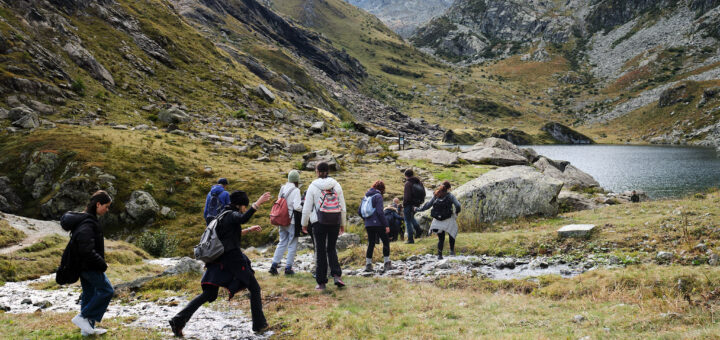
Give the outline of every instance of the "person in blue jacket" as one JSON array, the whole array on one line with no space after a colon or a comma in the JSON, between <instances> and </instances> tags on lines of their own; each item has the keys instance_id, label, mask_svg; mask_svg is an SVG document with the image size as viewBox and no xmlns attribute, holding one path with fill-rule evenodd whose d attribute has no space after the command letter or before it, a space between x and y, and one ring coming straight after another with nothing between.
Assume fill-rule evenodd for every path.
<instances>
[{"instance_id":1,"label":"person in blue jacket","mask_svg":"<svg viewBox=\"0 0 720 340\"><path fill-rule=\"evenodd\" d=\"M359 207L358 214L363 217L368 237L368 245L366 253L366 265L365 272L373 272L372 259L376 239L381 238L383 245L383 249L384 263L383 272L387 271L392 269L390 258L390 245L389 236L390 230L389 225L383 210L383 195L385 192L385 185L383 181L377 180L365 195L365 200L370 200L371 208L363 204ZM367 215L368 210L373 210L372 214L366 217L363 215L363 209Z\"/></svg>"},{"instance_id":2,"label":"person in blue jacket","mask_svg":"<svg viewBox=\"0 0 720 340\"><path fill-rule=\"evenodd\" d=\"M228 184L228 180L225 178L220 178L217 182L217 184L213 185L209 193L207 194L204 211L204 219L208 225L222 210L225 206L230 204L230 194L224 189Z\"/></svg>"}]
</instances>

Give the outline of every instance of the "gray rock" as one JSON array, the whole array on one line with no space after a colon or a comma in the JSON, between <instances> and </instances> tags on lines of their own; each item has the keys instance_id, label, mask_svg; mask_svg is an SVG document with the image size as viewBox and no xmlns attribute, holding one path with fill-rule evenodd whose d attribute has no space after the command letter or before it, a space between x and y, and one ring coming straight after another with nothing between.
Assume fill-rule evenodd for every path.
<instances>
[{"instance_id":1,"label":"gray rock","mask_svg":"<svg viewBox=\"0 0 720 340\"><path fill-rule=\"evenodd\" d=\"M43 152L37 151L32 154L31 159L25 171L23 179L23 185L27 188L29 188L33 199L37 199L44 195L52 186L53 182L53 174L60 163L58 155L53 152Z\"/></svg>"},{"instance_id":2,"label":"gray rock","mask_svg":"<svg viewBox=\"0 0 720 340\"><path fill-rule=\"evenodd\" d=\"M177 124L189 121L190 120L190 116L176 105L172 105L170 108L160 111L158 115L158 119L163 122L169 124Z\"/></svg>"},{"instance_id":3,"label":"gray rock","mask_svg":"<svg viewBox=\"0 0 720 340\"><path fill-rule=\"evenodd\" d=\"M411 149L409 150L405 150L397 151L398 157L399 159L412 160L424 160L432 162L430 163L437 164L447 166L453 165L458 163L458 154L456 153L445 150L430 149L426 150L416 149Z\"/></svg>"},{"instance_id":4,"label":"gray rock","mask_svg":"<svg viewBox=\"0 0 720 340\"><path fill-rule=\"evenodd\" d=\"M12 125L19 128L28 129L34 129L40 126L40 122L39 118L36 113L32 113L27 115L12 122Z\"/></svg>"},{"instance_id":5,"label":"gray rock","mask_svg":"<svg viewBox=\"0 0 720 340\"><path fill-rule=\"evenodd\" d=\"M176 217L176 213L170 208L166 206L163 206L160 211L160 215L168 219L175 219Z\"/></svg>"},{"instance_id":6,"label":"gray rock","mask_svg":"<svg viewBox=\"0 0 720 340\"><path fill-rule=\"evenodd\" d=\"M558 230L558 236L563 237L581 238L585 238L591 236L594 231L596 230L596 226L591 224L573 224L564 226Z\"/></svg>"},{"instance_id":7,"label":"gray rock","mask_svg":"<svg viewBox=\"0 0 720 340\"><path fill-rule=\"evenodd\" d=\"M549 122L542 127L541 130L548 133L553 139L561 143L568 144L594 144L594 141L588 137L580 133L575 131L568 127L559 123L553 122Z\"/></svg>"},{"instance_id":8,"label":"gray rock","mask_svg":"<svg viewBox=\"0 0 720 340\"><path fill-rule=\"evenodd\" d=\"M4 120L9 118L9 112L8 110L4 108L0 108L0 120Z\"/></svg>"},{"instance_id":9,"label":"gray rock","mask_svg":"<svg viewBox=\"0 0 720 340\"><path fill-rule=\"evenodd\" d=\"M24 298L21 302L21 304L32 304L32 300L28 298Z\"/></svg>"},{"instance_id":10,"label":"gray rock","mask_svg":"<svg viewBox=\"0 0 720 340\"><path fill-rule=\"evenodd\" d=\"M576 188L580 189L585 188L599 187L599 183L590 175L580 170L573 166L568 162L564 161L554 161L541 156L539 160L533 164L536 167L543 173L558 180L562 181L567 189Z\"/></svg>"},{"instance_id":11,"label":"gray rock","mask_svg":"<svg viewBox=\"0 0 720 340\"><path fill-rule=\"evenodd\" d=\"M669 262L673 260L675 256L673 252L659 251L656 256L656 260L660 263L665 263Z\"/></svg>"},{"instance_id":12,"label":"gray rock","mask_svg":"<svg viewBox=\"0 0 720 340\"><path fill-rule=\"evenodd\" d=\"M106 190L113 198L117 192L113 186L114 176L103 173L98 167L93 167L89 171L70 178L64 181L59 185L59 189L51 199L45 203L41 205L41 213L43 217L50 219L57 219L69 210L82 210L89 199L92 193L98 190ZM70 172L73 165L69 164L64 171L66 173Z\"/></svg>"},{"instance_id":13,"label":"gray rock","mask_svg":"<svg viewBox=\"0 0 720 340\"><path fill-rule=\"evenodd\" d=\"M587 319L582 315L575 315L572 320L575 323L581 323L585 321Z\"/></svg>"},{"instance_id":14,"label":"gray rock","mask_svg":"<svg viewBox=\"0 0 720 340\"><path fill-rule=\"evenodd\" d=\"M55 113L55 109L51 106L35 100L31 100L27 103L31 108L40 114L45 115L51 115Z\"/></svg>"},{"instance_id":15,"label":"gray rock","mask_svg":"<svg viewBox=\"0 0 720 340\"><path fill-rule=\"evenodd\" d=\"M462 205L462 212L459 217L459 222L473 225L507 219L534 215L553 216L557 214L558 208L557 198L563 184L559 181L543 174L530 166L512 166L491 171L457 188L453 192Z\"/></svg>"},{"instance_id":16,"label":"gray rock","mask_svg":"<svg viewBox=\"0 0 720 340\"><path fill-rule=\"evenodd\" d=\"M694 248L694 249L699 251L704 252L707 250L707 246L703 243L698 243Z\"/></svg>"},{"instance_id":17,"label":"gray rock","mask_svg":"<svg viewBox=\"0 0 720 340\"><path fill-rule=\"evenodd\" d=\"M521 150L524 157L529 161L527 162L533 163L538 160L539 156L537 152L534 149L530 148L524 148L522 149Z\"/></svg>"},{"instance_id":18,"label":"gray rock","mask_svg":"<svg viewBox=\"0 0 720 340\"><path fill-rule=\"evenodd\" d=\"M73 62L74 62L80 67L84 69L95 79L101 82L105 87L114 87L115 83L113 78L109 71L94 58L90 52L75 42L68 42L63 48L68 54Z\"/></svg>"},{"instance_id":19,"label":"gray rock","mask_svg":"<svg viewBox=\"0 0 720 340\"><path fill-rule=\"evenodd\" d=\"M137 190L131 193L131 197L125 205L126 211L129 217L137 224L143 224L156 217L160 210L158 203L155 200L148 192Z\"/></svg>"},{"instance_id":20,"label":"gray rock","mask_svg":"<svg viewBox=\"0 0 720 340\"><path fill-rule=\"evenodd\" d=\"M195 260L188 257L182 257L177 264L167 269L163 273L163 275L174 275L186 273L199 273L203 271L204 264L200 261Z\"/></svg>"},{"instance_id":21,"label":"gray rock","mask_svg":"<svg viewBox=\"0 0 720 340\"><path fill-rule=\"evenodd\" d=\"M720 257L718 254L714 254L714 253L710 255L708 262L711 266L716 266L720 265Z\"/></svg>"},{"instance_id":22,"label":"gray rock","mask_svg":"<svg viewBox=\"0 0 720 340\"><path fill-rule=\"evenodd\" d=\"M361 239L359 235L352 233L343 233L345 234L339 236L337 241L336 248L339 250L344 250L350 247L359 245L361 243Z\"/></svg>"},{"instance_id":23,"label":"gray rock","mask_svg":"<svg viewBox=\"0 0 720 340\"><path fill-rule=\"evenodd\" d=\"M8 117L11 121L15 121L20 119L28 115L35 114L35 112L31 109L25 106L19 106L11 109L8 113Z\"/></svg>"},{"instance_id":24,"label":"gray rock","mask_svg":"<svg viewBox=\"0 0 720 340\"><path fill-rule=\"evenodd\" d=\"M40 307L41 309L45 309L48 308L52 306L52 303L46 300L42 300L44 301L41 301L33 303L33 306Z\"/></svg>"},{"instance_id":25,"label":"gray rock","mask_svg":"<svg viewBox=\"0 0 720 340\"><path fill-rule=\"evenodd\" d=\"M274 102L276 97L273 92L268 89L265 85L262 84L255 88L256 93L262 98L271 103Z\"/></svg>"},{"instance_id":26,"label":"gray rock","mask_svg":"<svg viewBox=\"0 0 720 340\"><path fill-rule=\"evenodd\" d=\"M325 131L326 130L325 123L321 121L319 121L312 123L312 125L310 127L310 131L314 133L321 133Z\"/></svg>"},{"instance_id":27,"label":"gray rock","mask_svg":"<svg viewBox=\"0 0 720 340\"><path fill-rule=\"evenodd\" d=\"M477 148L461 153L458 157L471 163L484 164L489 164L501 166L524 165L528 163L522 152L515 153L507 150L494 147L486 147L482 148Z\"/></svg>"},{"instance_id":28,"label":"gray rock","mask_svg":"<svg viewBox=\"0 0 720 340\"><path fill-rule=\"evenodd\" d=\"M15 192L11 185L11 182L9 178L3 175L0 179L0 211L10 213L16 213L22 206L22 202L19 196Z\"/></svg>"},{"instance_id":29,"label":"gray rock","mask_svg":"<svg viewBox=\"0 0 720 340\"><path fill-rule=\"evenodd\" d=\"M566 190L562 190L558 197L558 201L561 208L568 212L573 211L577 211L588 210L598 208L603 205L597 203L594 199L590 198L583 194Z\"/></svg>"},{"instance_id":30,"label":"gray rock","mask_svg":"<svg viewBox=\"0 0 720 340\"><path fill-rule=\"evenodd\" d=\"M310 236L304 236L298 238L298 242L297 249L298 251L306 249L313 249L314 245L312 240Z\"/></svg>"},{"instance_id":31,"label":"gray rock","mask_svg":"<svg viewBox=\"0 0 720 340\"><path fill-rule=\"evenodd\" d=\"M0 311L4 312L8 312L11 311L11 307L4 305L0 304Z\"/></svg>"},{"instance_id":32,"label":"gray rock","mask_svg":"<svg viewBox=\"0 0 720 340\"><path fill-rule=\"evenodd\" d=\"M320 150L311 152L303 155L304 162L303 163L303 168L306 170L314 170L317 164L321 162L327 162L331 171L340 171L341 169L334 155L328 150L324 149L325 150Z\"/></svg>"},{"instance_id":33,"label":"gray rock","mask_svg":"<svg viewBox=\"0 0 720 340\"><path fill-rule=\"evenodd\" d=\"M522 150L512 143L504 139L493 137L489 137L479 143L477 143L467 150L483 149L486 148L496 148L508 151L518 155L523 155Z\"/></svg>"},{"instance_id":34,"label":"gray rock","mask_svg":"<svg viewBox=\"0 0 720 340\"><path fill-rule=\"evenodd\" d=\"M293 143L295 144L290 144L288 148L288 152L295 154L296 153L302 153L307 151L307 147L304 144L300 143Z\"/></svg>"},{"instance_id":35,"label":"gray rock","mask_svg":"<svg viewBox=\"0 0 720 340\"><path fill-rule=\"evenodd\" d=\"M118 124L120 125L116 125L112 126L113 129L120 130L127 130L129 129L127 125Z\"/></svg>"}]
</instances>

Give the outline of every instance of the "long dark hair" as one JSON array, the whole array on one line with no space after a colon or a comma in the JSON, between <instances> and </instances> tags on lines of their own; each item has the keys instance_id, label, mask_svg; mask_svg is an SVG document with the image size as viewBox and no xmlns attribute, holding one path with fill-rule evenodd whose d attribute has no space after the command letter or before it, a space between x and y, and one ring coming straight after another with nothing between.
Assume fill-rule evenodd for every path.
<instances>
[{"instance_id":1,"label":"long dark hair","mask_svg":"<svg viewBox=\"0 0 720 340\"><path fill-rule=\"evenodd\" d=\"M445 196L447 194L451 187L451 185L449 181L444 181L436 190L434 193L434 196L441 198Z\"/></svg>"},{"instance_id":2,"label":"long dark hair","mask_svg":"<svg viewBox=\"0 0 720 340\"><path fill-rule=\"evenodd\" d=\"M97 203L100 203L102 205L112 202L112 199L108 193L102 190L98 190L91 197L86 207L85 212L92 215L97 215Z\"/></svg>"}]
</instances>

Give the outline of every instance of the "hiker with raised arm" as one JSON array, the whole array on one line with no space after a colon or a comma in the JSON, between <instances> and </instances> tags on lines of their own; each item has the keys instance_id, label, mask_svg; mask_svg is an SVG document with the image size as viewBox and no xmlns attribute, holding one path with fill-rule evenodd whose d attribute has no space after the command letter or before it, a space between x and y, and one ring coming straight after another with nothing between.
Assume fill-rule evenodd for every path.
<instances>
[{"instance_id":1,"label":"hiker with raised arm","mask_svg":"<svg viewBox=\"0 0 720 340\"><path fill-rule=\"evenodd\" d=\"M420 212L432 208L430 214L433 219L430 226L430 233L436 233L438 236L438 259L443 259L442 255L444 244L445 234L449 234L450 253L451 257L455 255L455 242L458 231L457 216L461 211L461 205L455 196L449 192L451 185L448 181L444 181L434 193L433 198L416 211Z\"/></svg>"},{"instance_id":2,"label":"hiker with raised arm","mask_svg":"<svg viewBox=\"0 0 720 340\"><path fill-rule=\"evenodd\" d=\"M412 169L407 169L404 173L405 177L405 181L403 201L403 214L405 221L407 236L406 244L414 244L415 232L420 233L420 226L414 216L416 208L423 204L426 195L424 186L423 185L419 178L415 177L414 173Z\"/></svg>"},{"instance_id":3,"label":"hiker with raised arm","mask_svg":"<svg viewBox=\"0 0 720 340\"><path fill-rule=\"evenodd\" d=\"M286 249L287 251L287 259L284 271L285 275L293 275L294 272L292 268L296 252L299 234L302 210L301 201L301 195L299 187L299 179L300 175L297 170L291 170L288 175L288 181L280 190L277 200L273 206L270 213L271 224L278 226L279 242L275 250L269 274L278 275L278 268Z\"/></svg>"},{"instance_id":4,"label":"hiker with raised arm","mask_svg":"<svg viewBox=\"0 0 720 340\"><path fill-rule=\"evenodd\" d=\"M205 233L202 240L195 250L196 258L206 262L206 270L201 280L202 293L192 300L169 321L173 334L179 337L183 336L182 330L192 316L200 306L207 302L212 302L217 298L219 286L228 289L230 299L241 290L247 288L250 293L250 303L252 319L252 331L259 332L268 326L262 308L261 289L254 275L250 260L241 251L240 246L241 236L247 233L261 231L261 227L257 225L242 230L241 224L247 222L261 205L270 200L271 195L267 192L262 195L248 209L249 201L247 194L242 191L235 191L229 195L230 204L224 207L222 212L208 226L206 233L210 230L215 237L210 238L208 242L204 242ZM210 256L200 247L208 244L214 249L220 248L216 255Z\"/></svg>"},{"instance_id":5,"label":"hiker with raised arm","mask_svg":"<svg viewBox=\"0 0 720 340\"><path fill-rule=\"evenodd\" d=\"M339 287L344 287L345 283L341 280L342 272L337 256L336 243L339 235L343 234L346 224L346 206L342 188L338 182L329 176L329 165L325 162L319 162L316 167L316 174L318 178L311 183L307 191L302 214L302 223L303 231L307 232L308 225L312 225L316 258L316 290L325 290L328 281L327 274L328 265L330 268L330 272L334 280L334 284Z\"/></svg>"},{"instance_id":6,"label":"hiker with raised arm","mask_svg":"<svg viewBox=\"0 0 720 340\"><path fill-rule=\"evenodd\" d=\"M204 218L207 225L213 219L220 214L224 207L231 203L230 202L229 193L224 189L228 184L228 180L225 178L220 178L207 194L204 210Z\"/></svg>"},{"instance_id":7,"label":"hiker with raised arm","mask_svg":"<svg viewBox=\"0 0 720 340\"><path fill-rule=\"evenodd\" d=\"M101 321L114 293L114 290L105 273L108 267L105 256L103 229L97 219L107 213L112 201L110 195L104 191L97 191L91 197L83 212L66 212L61 219L61 227L65 230L71 232L70 240L63 254L60 267L56 274L56 281L60 284L74 283L79 279L81 284L82 292L80 299L80 313L72 319L73 323L81 329L82 336L97 335L107 333L105 329L95 327L95 324Z\"/></svg>"},{"instance_id":8,"label":"hiker with raised arm","mask_svg":"<svg viewBox=\"0 0 720 340\"><path fill-rule=\"evenodd\" d=\"M366 252L366 263L365 272L373 272L372 259L376 239L379 238L383 244L383 253L384 261L383 272L387 271L392 269L390 258L390 243L389 239L390 227L383 210L383 195L385 192L385 185L383 181L378 180L373 185L366 193L358 209L358 214L363 218L368 238L368 246Z\"/></svg>"}]
</instances>

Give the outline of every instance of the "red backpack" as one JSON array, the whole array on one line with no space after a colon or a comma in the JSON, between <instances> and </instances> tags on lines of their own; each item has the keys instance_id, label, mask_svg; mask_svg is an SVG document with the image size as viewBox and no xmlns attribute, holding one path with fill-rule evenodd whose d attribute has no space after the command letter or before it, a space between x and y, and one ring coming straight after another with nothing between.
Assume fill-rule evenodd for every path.
<instances>
[{"instance_id":1,"label":"red backpack","mask_svg":"<svg viewBox=\"0 0 720 340\"><path fill-rule=\"evenodd\" d=\"M270 212L270 224L278 226L289 226L291 223L291 219L287 201L285 197L292 193L297 188L293 188L285 195L281 195L276 201L273 205Z\"/></svg>"}]
</instances>

